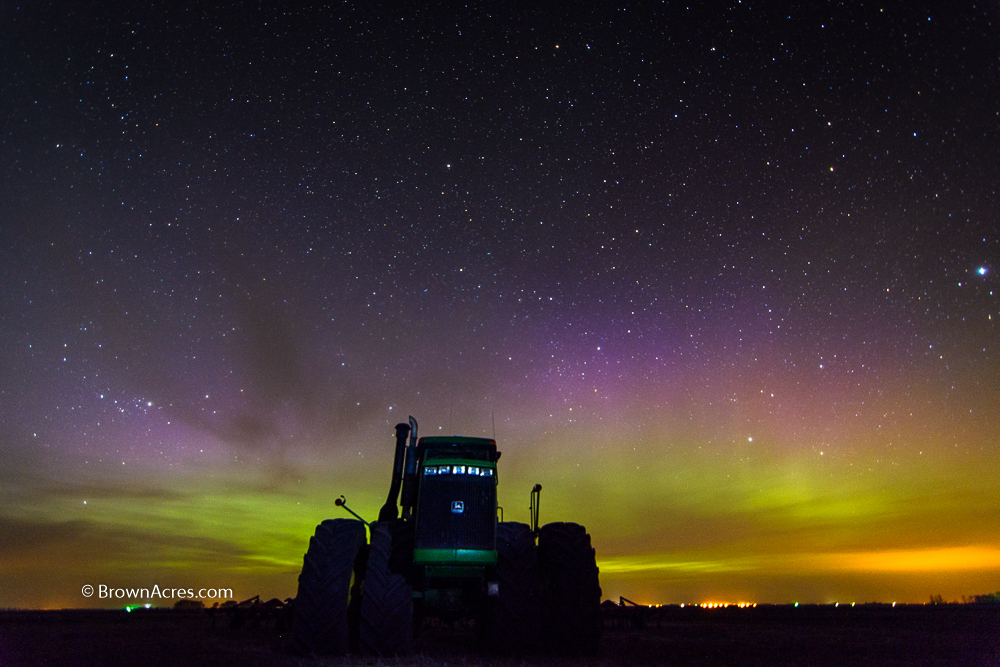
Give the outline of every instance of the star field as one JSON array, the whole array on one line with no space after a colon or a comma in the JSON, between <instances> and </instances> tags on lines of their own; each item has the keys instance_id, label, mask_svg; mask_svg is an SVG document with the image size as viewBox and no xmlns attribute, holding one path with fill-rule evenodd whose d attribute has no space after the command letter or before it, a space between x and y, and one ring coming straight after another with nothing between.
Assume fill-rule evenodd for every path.
<instances>
[{"instance_id":1,"label":"star field","mask_svg":"<svg viewBox=\"0 0 1000 667\"><path fill-rule=\"evenodd\" d=\"M233 3L205 9L156 2L6 6L0 10L3 132L0 143L0 537L1 606L84 606L82 583L231 586L238 597L291 595L308 537L343 492L357 511L373 518L388 488L393 424L416 415L422 432L495 436L505 454L498 476L507 519L526 520L530 485L544 485L542 519L584 522L595 541L605 594L653 602L925 600L993 592L1000 570L997 514L997 297L1000 119L996 6L849 3L816 5L746 3L431 7L325 3L290 9Z\"/></svg>"}]
</instances>

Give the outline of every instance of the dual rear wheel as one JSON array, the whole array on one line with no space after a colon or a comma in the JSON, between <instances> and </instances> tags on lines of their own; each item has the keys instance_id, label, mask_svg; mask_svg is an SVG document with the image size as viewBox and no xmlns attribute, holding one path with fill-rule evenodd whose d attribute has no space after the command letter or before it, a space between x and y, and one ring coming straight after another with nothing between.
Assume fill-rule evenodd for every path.
<instances>
[{"instance_id":1,"label":"dual rear wheel","mask_svg":"<svg viewBox=\"0 0 1000 667\"><path fill-rule=\"evenodd\" d=\"M551 523L540 528L537 547L529 525L515 522L503 522L498 525L497 542L498 559L496 573L499 594L488 602L487 647L495 653L526 653L540 648L554 653L595 655L598 651L601 631L600 612L601 591L594 550L584 527L574 523Z\"/></svg>"},{"instance_id":2,"label":"dual rear wheel","mask_svg":"<svg viewBox=\"0 0 1000 667\"><path fill-rule=\"evenodd\" d=\"M371 545L366 544L366 529L362 522L351 519L326 520L318 526L305 555L294 607L293 633L296 651L305 655L342 655L352 651L375 655L403 655L409 651L412 632L412 593L403 576L389 571L389 559L392 548L392 526L388 523L374 523L371 527Z\"/></svg>"}]
</instances>

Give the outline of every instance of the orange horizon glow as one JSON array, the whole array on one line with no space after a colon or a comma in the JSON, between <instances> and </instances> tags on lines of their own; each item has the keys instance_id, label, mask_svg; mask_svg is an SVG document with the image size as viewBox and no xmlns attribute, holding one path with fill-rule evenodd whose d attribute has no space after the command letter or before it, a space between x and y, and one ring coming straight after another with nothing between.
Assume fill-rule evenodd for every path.
<instances>
[{"instance_id":1,"label":"orange horizon glow","mask_svg":"<svg viewBox=\"0 0 1000 667\"><path fill-rule=\"evenodd\" d=\"M1000 549L993 546L973 546L884 550L865 552L848 552L750 555L718 559L692 560L678 560L676 556L627 556L598 558L598 564L602 572L619 574L658 571L672 571L697 573L751 571L780 568L786 571L790 568L800 572L842 571L865 572L940 572L980 569L1000 569Z\"/></svg>"}]
</instances>

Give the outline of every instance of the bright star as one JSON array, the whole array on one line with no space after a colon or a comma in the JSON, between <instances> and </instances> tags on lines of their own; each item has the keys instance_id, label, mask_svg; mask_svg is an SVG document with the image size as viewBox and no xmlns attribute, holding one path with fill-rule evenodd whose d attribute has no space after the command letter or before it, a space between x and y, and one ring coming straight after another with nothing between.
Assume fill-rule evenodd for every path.
<instances>
[{"instance_id":1,"label":"bright star","mask_svg":"<svg viewBox=\"0 0 1000 667\"><path fill-rule=\"evenodd\" d=\"M982 266L978 268L977 273L982 276L986 274L987 272L987 268Z\"/></svg>"}]
</instances>

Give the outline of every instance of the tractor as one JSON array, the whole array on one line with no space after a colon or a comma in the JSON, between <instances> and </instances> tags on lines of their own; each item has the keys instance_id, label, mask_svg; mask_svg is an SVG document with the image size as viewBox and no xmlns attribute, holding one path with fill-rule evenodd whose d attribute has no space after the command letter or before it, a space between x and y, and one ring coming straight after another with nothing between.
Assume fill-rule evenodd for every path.
<instances>
[{"instance_id":1,"label":"tractor","mask_svg":"<svg viewBox=\"0 0 1000 667\"><path fill-rule=\"evenodd\" d=\"M348 508L342 495L335 503L357 518L327 519L317 526L303 561L294 608L293 634L296 650L302 654L345 654L350 652L381 656L406 655L423 620L433 616L448 622L471 618L479 650L496 653L525 653L539 650L567 654L596 654L599 648L601 591L594 549L583 525L561 522L538 526L541 486L536 484L530 494L531 524L503 520L497 500L498 462L501 456L494 439L458 436L417 438L417 422L412 416L407 423L397 424L392 478L388 496L375 522L368 523Z\"/></svg>"}]
</instances>

